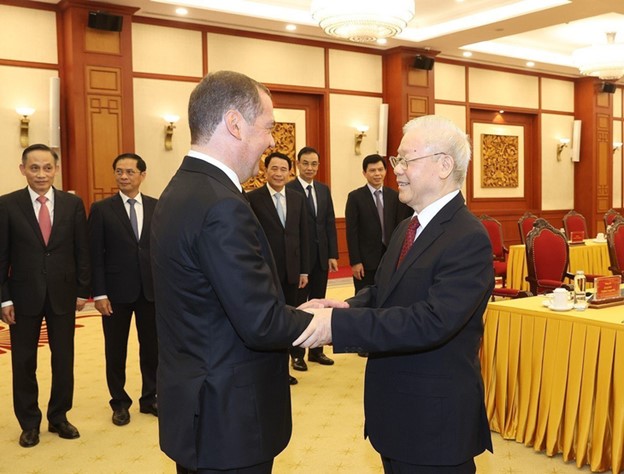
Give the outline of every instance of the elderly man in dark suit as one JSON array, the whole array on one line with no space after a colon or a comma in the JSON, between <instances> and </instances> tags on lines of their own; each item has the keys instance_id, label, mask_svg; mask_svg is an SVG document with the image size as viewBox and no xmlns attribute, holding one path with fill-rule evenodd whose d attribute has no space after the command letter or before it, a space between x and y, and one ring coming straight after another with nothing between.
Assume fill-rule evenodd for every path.
<instances>
[{"instance_id":1,"label":"elderly man in dark suit","mask_svg":"<svg viewBox=\"0 0 624 474\"><path fill-rule=\"evenodd\" d=\"M328 279L328 271L338 271L338 256L337 235L333 203L329 187L315 179L319 168L320 160L318 152L313 147L302 147L297 156L299 174L297 178L289 182L286 187L298 192L304 196L308 205L306 207L308 219L309 244L310 256L310 269L307 286L299 290L298 300L299 304L313 298L325 298ZM308 356L308 360L323 365L333 365L334 361L325 355L321 346L310 350ZM290 351L293 357L292 365L295 370L306 371L307 365L304 359L305 349L296 347Z\"/></svg>"},{"instance_id":2,"label":"elderly man in dark suit","mask_svg":"<svg viewBox=\"0 0 624 474\"><path fill-rule=\"evenodd\" d=\"M478 355L483 329L482 317L494 285L491 247L487 233L479 221L466 207L460 189L465 179L470 157L470 143L465 133L447 119L435 116L423 116L406 123L398 157L390 157L397 179L400 200L414 210L414 218L405 221L397 228L377 272L375 285L367 287L348 301L351 309L319 310L310 327L295 343L310 346L327 343L332 340L336 352L369 351L365 382L365 433L381 456L385 473L475 473L474 457L487 449L492 449Z\"/></svg>"},{"instance_id":3,"label":"elderly man in dark suit","mask_svg":"<svg viewBox=\"0 0 624 474\"><path fill-rule=\"evenodd\" d=\"M413 211L407 206L399 201L397 192L383 184L386 174L386 164L383 158L376 153L365 157L362 163L363 175L368 183L362 187L350 192L347 199L345 210L346 233L350 264L352 268L353 278L356 293L366 286L373 284L376 271L392 234L397 225L404 219L412 215Z\"/></svg>"},{"instance_id":4,"label":"elderly man in dark suit","mask_svg":"<svg viewBox=\"0 0 624 474\"><path fill-rule=\"evenodd\" d=\"M105 343L106 377L111 399L109 403L113 411L112 422L119 427L130 423L129 409L133 401L125 390L127 347L131 320L134 313L140 347L139 356L142 379L142 389L139 404L140 412L157 416L156 389L156 375L158 358L153 286L150 256L150 233L152 217L157 200L140 192L140 187L146 176L146 163L140 156L132 153L124 153L115 158L112 165L119 190L117 194L93 204L89 216L89 233L93 272L93 293L96 309L101 312Z\"/></svg>"},{"instance_id":5,"label":"elderly man in dark suit","mask_svg":"<svg viewBox=\"0 0 624 474\"><path fill-rule=\"evenodd\" d=\"M159 199L152 222L152 254L159 346L158 391L160 443L164 452L176 461L178 472L264 474L271 472L274 457L287 446L292 430L287 349L309 324L311 314L286 306L268 240L239 184L258 173L259 158L266 149L273 146L273 108L268 88L244 75L229 71L218 71L207 75L191 94L189 105L191 149Z\"/></svg>"},{"instance_id":6,"label":"elderly man in dark suit","mask_svg":"<svg viewBox=\"0 0 624 474\"><path fill-rule=\"evenodd\" d=\"M83 308L89 295L90 268L86 216L82 200L74 195L57 190L52 186L58 169L58 155L44 144L35 144L23 150L20 170L29 185L25 188L0 197L0 278L3 321L10 325L14 411L22 429L19 444L26 448L38 444L42 413L38 405L37 352L42 323L45 318L51 354L52 376L51 392L47 410L48 430L68 440L80 437L78 430L67 419L67 412L72 408L74 380L73 372L74 350L75 311Z\"/></svg>"}]
</instances>

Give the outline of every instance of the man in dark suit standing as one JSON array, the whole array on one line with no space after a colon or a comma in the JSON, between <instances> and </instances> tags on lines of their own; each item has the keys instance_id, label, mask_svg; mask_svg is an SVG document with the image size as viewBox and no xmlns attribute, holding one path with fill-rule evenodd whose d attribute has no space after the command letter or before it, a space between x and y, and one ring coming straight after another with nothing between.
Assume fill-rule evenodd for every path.
<instances>
[{"instance_id":1,"label":"man in dark suit standing","mask_svg":"<svg viewBox=\"0 0 624 474\"><path fill-rule=\"evenodd\" d=\"M367 184L349 193L346 204L345 213L346 233L350 264L352 268L355 293L367 286L373 284L376 271L392 234L397 225L404 219L411 216L413 212L409 207L399 201L397 191L383 185L386 174L386 164L383 158L376 153L365 157L362 164L363 172Z\"/></svg>"},{"instance_id":2,"label":"man in dark suit standing","mask_svg":"<svg viewBox=\"0 0 624 474\"><path fill-rule=\"evenodd\" d=\"M267 237L242 191L240 183L257 174L260 155L275 144L272 135L274 125L273 108L269 91L265 86L240 73L220 71L207 75L192 92L189 103L189 122L192 142L191 149L158 201L152 224L152 258L159 344L158 389L160 448L177 463L178 472L264 474L271 472L274 457L287 446L292 430L287 349L309 324L311 314L286 306Z\"/></svg>"},{"instance_id":3,"label":"man in dark suit standing","mask_svg":"<svg viewBox=\"0 0 624 474\"><path fill-rule=\"evenodd\" d=\"M130 423L129 409L133 401L125 390L127 349L131 319L134 312L140 348L139 356L142 379L142 390L139 402L140 412L157 416L156 389L156 375L158 358L153 286L150 256L150 233L151 221L157 200L140 192L140 187L146 176L146 163L140 156L132 153L124 153L115 158L113 166L119 193L93 204L89 216L89 233L93 272L93 294L96 308L101 314L104 333L107 383L111 397L110 404L113 411L112 422L119 427Z\"/></svg>"},{"instance_id":4,"label":"man in dark suit standing","mask_svg":"<svg viewBox=\"0 0 624 474\"><path fill-rule=\"evenodd\" d=\"M337 235L332 197L328 186L315 180L320 161L318 152L313 147L302 147L297 156L299 174L297 178L288 183L286 187L302 194L306 198L307 206L310 258L310 269L307 286L299 290L298 301L299 305L312 298L325 298L329 271L338 271L338 258ZM305 350L299 347L295 347L290 351L293 358L292 365L295 370L306 371L307 365L304 358ZM325 355L321 346L310 350L308 356L308 360L323 365L333 365L334 361Z\"/></svg>"},{"instance_id":5,"label":"man in dark suit standing","mask_svg":"<svg viewBox=\"0 0 624 474\"><path fill-rule=\"evenodd\" d=\"M38 405L37 352L42 322L45 317L51 355L52 377L51 392L47 410L48 430L68 440L80 437L78 430L67 419L67 412L72 408L74 379L73 373L74 351L75 310L82 310L89 296L90 270L86 216L82 200L74 195L57 190L52 186L58 169L58 156L53 150L43 144L34 144L23 151L20 170L29 185L24 189L0 197L0 278L3 321L10 325L14 411L22 429L19 444L26 448L38 444L42 413Z\"/></svg>"},{"instance_id":6,"label":"man in dark suit standing","mask_svg":"<svg viewBox=\"0 0 624 474\"><path fill-rule=\"evenodd\" d=\"M247 194L250 203L269 241L286 303L293 306L297 305L297 290L305 287L308 282L309 260L307 217L303 196L291 189L286 189L285 185L288 181L292 163L288 156L279 152L273 152L266 157L264 162L267 181L265 185ZM289 380L291 385L297 384L297 379L291 376Z\"/></svg>"},{"instance_id":7,"label":"man in dark suit standing","mask_svg":"<svg viewBox=\"0 0 624 474\"><path fill-rule=\"evenodd\" d=\"M367 287L349 300L349 309L321 310L310 326L294 344L302 343L306 346L324 344L332 340L336 352L369 351L365 382L365 432L380 455L386 473L443 473L466 474L475 472L474 456L492 447L485 405L478 353L483 330L482 318L494 285L491 247L487 233L479 221L466 207L460 189L465 179L470 157L470 142L465 133L448 120L438 116L423 116L406 123L398 157L390 157L397 179L400 200L415 211L414 218L403 222L394 233L376 275L375 285Z\"/></svg>"}]
</instances>

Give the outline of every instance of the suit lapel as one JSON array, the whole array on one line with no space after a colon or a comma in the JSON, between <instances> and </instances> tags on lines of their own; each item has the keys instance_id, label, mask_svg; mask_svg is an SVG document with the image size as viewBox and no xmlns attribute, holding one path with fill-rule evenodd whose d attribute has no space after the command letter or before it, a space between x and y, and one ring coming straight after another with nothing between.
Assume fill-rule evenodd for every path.
<instances>
[{"instance_id":1,"label":"suit lapel","mask_svg":"<svg viewBox=\"0 0 624 474\"><path fill-rule=\"evenodd\" d=\"M33 204L31 200L28 188L25 188L21 194L19 195L18 204L24 215L27 221L31 226L35 234L39 240L43 247L45 244L43 238L36 215L35 214Z\"/></svg>"},{"instance_id":2,"label":"suit lapel","mask_svg":"<svg viewBox=\"0 0 624 474\"><path fill-rule=\"evenodd\" d=\"M143 211L143 228L141 232L141 242L145 238L149 238L149 232L144 232L143 229L151 229L151 219L153 214L154 208L154 201L151 199L147 199L145 195L142 195ZM129 217L128 220L129 223Z\"/></svg>"},{"instance_id":3,"label":"suit lapel","mask_svg":"<svg viewBox=\"0 0 624 474\"><path fill-rule=\"evenodd\" d=\"M268 188L266 185L263 185L261 193L262 200L261 202L278 227L279 228L283 228L281 222L277 213L277 210L274 204L274 201ZM286 211L286 223L288 220L288 211Z\"/></svg>"}]
</instances>

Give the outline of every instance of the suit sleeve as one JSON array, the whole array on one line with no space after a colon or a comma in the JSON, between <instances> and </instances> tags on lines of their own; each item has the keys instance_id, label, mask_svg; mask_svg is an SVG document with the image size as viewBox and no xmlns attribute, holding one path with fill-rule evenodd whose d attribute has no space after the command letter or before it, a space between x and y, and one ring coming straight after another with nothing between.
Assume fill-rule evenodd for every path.
<instances>
[{"instance_id":1,"label":"suit sleeve","mask_svg":"<svg viewBox=\"0 0 624 474\"><path fill-rule=\"evenodd\" d=\"M300 227L299 231L300 239L300 253L301 257L300 270L301 274L309 274L310 270L310 252L309 245L310 247L308 228L308 223L306 203L303 197L300 201L300 207L299 211L300 219Z\"/></svg>"},{"instance_id":2,"label":"suit sleeve","mask_svg":"<svg viewBox=\"0 0 624 474\"><path fill-rule=\"evenodd\" d=\"M338 259L337 231L335 221L335 215L333 202L329 188L326 188L328 197L328 205L326 225L326 231L328 242L328 258Z\"/></svg>"},{"instance_id":3,"label":"suit sleeve","mask_svg":"<svg viewBox=\"0 0 624 474\"><path fill-rule=\"evenodd\" d=\"M362 263L362 259L360 254L359 233L359 213L357 200L352 191L348 196L345 209L346 233L349 261L351 266Z\"/></svg>"},{"instance_id":4,"label":"suit sleeve","mask_svg":"<svg viewBox=\"0 0 624 474\"><path fill-rule=\"evenodd\" d=\"M258 350L270 350L290 347L292 343L309 324L312 315L286 305L280 297L281 289L265 255L270 255L270 250L262 229L249 206L237 199L227 199L221 201L210 209L205 218L197 243L198 260L202 271L210 282L234 329L248 347Z\"/></svg>"},{"instance_id":5,"label":"suit sleeve","mask_svg":"<svg viewBox=\"0 0 624 474\"><path fill-rule=\"evenodd\" d=\"M91 266L90 261L88 232L86 215L84 205L81 199L77 198L78 199L75 205L74 247L76 267L78 297L86 299L90 297L91 273Z\"/></svg>"},{"instance_id":6,"label":"suit sleeve","mask_svg":"<svg viewBox=\"0 0 624 474\"><path fill-rule=\"evenodd\" d=\"M4 302L5 301L11 300L8 282L8 277L10 265L10 235L8 210L6 204L6 199L1 199L0 202L0 301Z\"/></svg>"},{"instance_id":7,"label":"suit sleeve","mask_svg":"<svg viewBox=\"0 0 624 474\"><path fill-rule=\"evenodd\" d=\"M89 239L92 270L92 296L99 296L107 294L105 279L105 253L104 230L104 217L99 203L94 203L91 208L89 215L88 222Z\"/></svg>"}]
</instances>

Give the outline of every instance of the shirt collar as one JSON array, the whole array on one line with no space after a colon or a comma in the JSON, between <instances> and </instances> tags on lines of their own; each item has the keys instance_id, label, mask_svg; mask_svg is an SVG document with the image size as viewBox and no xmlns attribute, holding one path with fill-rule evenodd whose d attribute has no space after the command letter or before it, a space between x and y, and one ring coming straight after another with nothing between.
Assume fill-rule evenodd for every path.
<instances>
[{"instance_id":1,"label":"shirt collar","mask_svg":"<svg viewBox=\"0 0 624 474\"><path fill-rule=\"evenodd\" d=\"M447 194L425 207L421 212L417 214L418 216L420 226L424 229L426 226L444 206L450 202L459 192L458 189Z\"/></svg>"},{"instance_id":2,"label":"shirt collar","mask_svg":"<svg viewBox=\"0 0 624 474\"><path fill-rule=\"evenodd\" d=\"M220 161L208 155L203 153L196 150L191 150L187 153L187 157L188 156L202 160L222 170L238 189L242 194L243 190L238 177L234 171L230 168Z\"/></svg>"},{"instance_id":3,"label":"shirt collar","mask_svg":"<svg viewBox=\"0 0 624 474\"><path fill-rule=\"evenodd\" d=\"M43 195L48 199L49 202L54 203L54 188L51 186L47 192ZM39 194L37 193L28 186L28 191L32 202L36 201L39 196Z\"/></svg>"},{"instance_id":4,"label":"shirt collar","mask_svg":"<svg viewBox=\"0 0 624 474\"><path fill-rule=\"evenodd\" d=\"M120 191L119 190L119 194L125 204L131 198L126 195ZM140 191L134 198L136 202L142 205L142 197Z\"/></svg>"},{"instance_id":5,"label":"shirt collar","mask_svg":"<svg viewBox=\"0 0 624 474\"><path fill-rule=\"evenodd\" d=\"M382 191L381 194L383 197L383 185L378 189L377 189L370 185L371 184L367 182L366 186L367 186L369 190L373 195L374 197L374 193L378 190Z\"/></svg>"},{"instance_id":6,"label":"shirt collar","mask_svg":"<svg viewBox=\"0 0 624 474\"><path fill-rule=\"evenodd\" d=\"M285 197L285 188L281 188L283 189L281 191L277 191L269 185L268 181L266 184L268 190L272 198L275 194L279 194L284 197Z\"/></svg>"},{"instance_id":7,"label":"shirt collar","mask_svg":"<svg viewBox=\"0 0 624 474\"><path fill-rule=\"evenodd\" d=\"M301 178L300 176L297 176L297 178L304 189L307 189L307 186L312 186L312 189L314 189L314 180L310 183L309 183Z\"/></svg>"}]
</instances>

